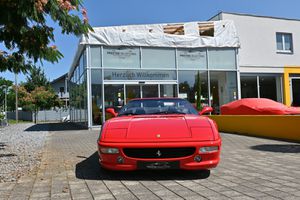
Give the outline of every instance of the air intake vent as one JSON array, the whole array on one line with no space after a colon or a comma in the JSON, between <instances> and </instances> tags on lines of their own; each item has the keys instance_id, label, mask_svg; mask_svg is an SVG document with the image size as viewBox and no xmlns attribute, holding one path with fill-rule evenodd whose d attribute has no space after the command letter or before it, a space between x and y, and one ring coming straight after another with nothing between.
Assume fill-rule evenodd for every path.
<instances>
[{"instance_id":1,"label":"air intake vent","mask_svg":"<svg viewBox=\"0 0 300 200\"><path fill-rule=\"evenodd\" d=\"M195 151L195 147L184 147L182 148L124 148L123 151L126 156L134 158L150 158L148 159L155 158L177 158L189 156L193 155Z\"/></svg>"}]
</instances>

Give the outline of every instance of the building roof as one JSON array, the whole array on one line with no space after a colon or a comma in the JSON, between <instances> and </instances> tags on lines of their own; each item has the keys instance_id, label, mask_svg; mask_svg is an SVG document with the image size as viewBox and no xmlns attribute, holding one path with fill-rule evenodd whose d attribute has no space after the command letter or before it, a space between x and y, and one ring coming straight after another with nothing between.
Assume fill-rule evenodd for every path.
<instances>
[{"instance_id":1,"label":"building roof","mask_svg":"<svg viewBox=\"0 0 300 200\"><path fill-rule=\"evenodd\" d=\"M67 78L68 73L66 73L61 76L51 81L50 84L53 84L59 81L64 80Z\"/></svg>"},{"instance_id":2,"label":"building roof","mask_svg":"<svg viewBox=\"0 0 300 200\"><path fill-rule=\"evenodd\" d=\"M270 16L264 15L249 14L245 13L238 13L232 12L220 11L220 12L212 17L207 21L209 21L213 18L223 13L226 14L236 15L243 16L255 17L264 18L276 19L283 20L296 21L300 21L300 19L291 18L281 17Z\"/></svg>"},{"instance_id":3,"label":"building roof","mask_svg":"<svg viewBox=\"0 0 300 200\"><path fill-rule=\"evenodd\" d=\"M85 44L109 46L131 46L154 47L185 47L189 48L204 47L239 47L239 41L233 21L229 20L220 20L222 21L199 22L201 21L183 23L161 24L131 25L104 27L94 27L94 32L89 32L87 37L83 36L81 40L81 44Z\"/></svg>"}]
</instances>

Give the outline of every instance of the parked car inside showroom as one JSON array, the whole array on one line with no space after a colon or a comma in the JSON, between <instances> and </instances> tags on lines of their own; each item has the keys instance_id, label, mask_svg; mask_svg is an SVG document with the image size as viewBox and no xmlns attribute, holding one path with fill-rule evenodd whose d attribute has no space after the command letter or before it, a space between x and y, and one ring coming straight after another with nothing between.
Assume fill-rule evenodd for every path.
<instances>
[{"instance_id":1,"label":"parked car inside showroom","mask_svg":"<svg viewBox=\"0 0 300 200\"><path fill-rule=\"evenodd\" d=\"M157 169L161 170L168 169L201 170L209 173L211 168L215 168L218 164L220 160L221 140L217 127L214 121L205 116L200 116L213 111L211 107L205 107L199 112L186 100L178 98L149 98L145 99L136 99L129 101L117 114L112 107L106 110L115 117L106 121L102 127L98 141L98 146L99 162L103 168L111 170L130 170L147 169L152 170Z\"/></svg>"}]
</instances>

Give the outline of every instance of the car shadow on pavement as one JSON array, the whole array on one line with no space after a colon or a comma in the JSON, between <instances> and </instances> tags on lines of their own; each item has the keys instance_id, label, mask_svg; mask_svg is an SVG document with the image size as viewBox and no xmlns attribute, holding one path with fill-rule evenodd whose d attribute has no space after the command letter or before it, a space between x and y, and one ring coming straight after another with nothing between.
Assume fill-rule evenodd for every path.
<instances>
[{"instance_id":1,"label":"car shadow on pavement","mask_svg":"<svg viewBox=\"0 0 300 200\"><path fill-rule=\"evenodd\" d=\"M251 149L255 150L271 152L280 153L300 153L300 145L294 144L264 144L260 145L256 145L251 147Z\"/></svg>"},{"instance_id":2,"label":"car shadow on pavement","mask_svg":"<svg viewBox=\"0 0 300 200\"><path fill-rule=\"evenodd\" d=\"M109 171L101 168L98 161L98 153L96 152L91 155L91 156L80 162L76 164L76 171L75 171L77 179L96 180L187 180L204 179L208 177L209 175L207 172L205 173L198 171L169 170L171 171L162 170L154 171L155 170L148 171L144 170L123 172L121 171Z\"/></svg>"},{"instance_id":3,"label":"car shadow on pavement","mask_svg":"<svg viewBox=\"0 0 300 200\"><path fill-rule=\"evenodd\" d=\"M87 128L74 123L43 123L41 124L36 124L26 129L25 131L59 131L76 130L86 130Z\"/></svg>"}]
</instances>

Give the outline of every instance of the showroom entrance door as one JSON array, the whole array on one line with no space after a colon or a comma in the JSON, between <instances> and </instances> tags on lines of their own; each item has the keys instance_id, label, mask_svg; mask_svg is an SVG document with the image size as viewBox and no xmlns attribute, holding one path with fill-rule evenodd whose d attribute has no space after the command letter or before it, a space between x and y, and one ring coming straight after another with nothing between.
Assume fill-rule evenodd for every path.
<instances>
[{"instance_id":1,"label":"showroom entrance door","mask_svg":"<svg viewBox=\"0 0 300 200\"><path fill-rule=\"evenodd\" d=\"M156 84L152 83L142 83L138 84L126 84L124 85L125 97L125 103L126 103L130 100L136 98L142 98L161 97L177 97L177 84L171 83L160 83Z\"/></svg>"},{"instance_id":2,"label":"showroom entrance door","mask_svg":"<svg viewBox=\"0 0 300 200\"><path fill-rule=\"evenodd\" d=\"M290 83L291 97L291 105L296 107L300 107L300 77L294 77L290 78L290 82L291 84Z\"/></svg>"},{"instance_id":3,"label":"showroom entrance door","mask_svg":"<svg viewBox=\"0 0 300 200\"><path fill-rule=\"evenodd\" d=\"M144 85L138 84L125 84L125 89L124 87L125 93L125 103L126 103L132 99L137 98L146 98L155 97L159 97L158 90L158 84L142 84Z\"/></svg>"}]
</instances>

